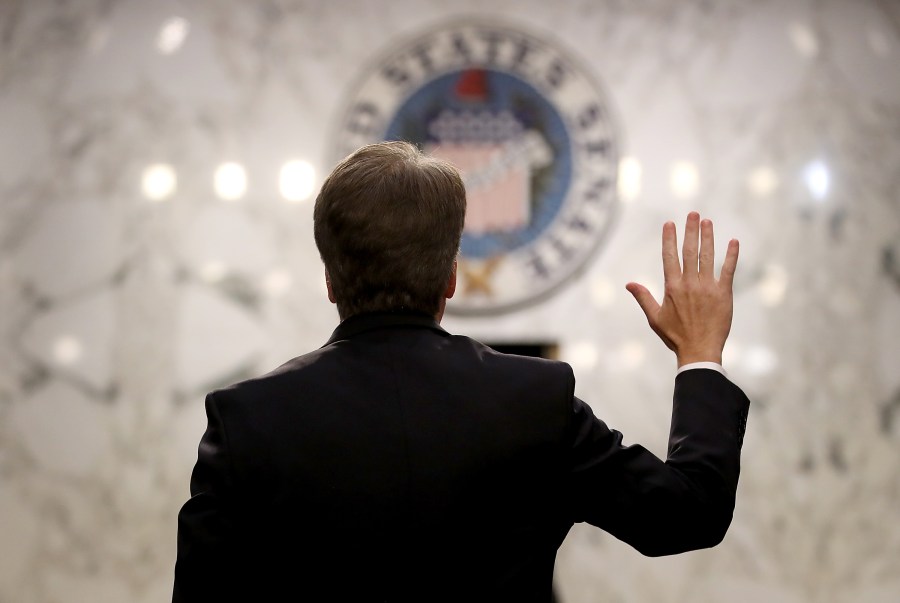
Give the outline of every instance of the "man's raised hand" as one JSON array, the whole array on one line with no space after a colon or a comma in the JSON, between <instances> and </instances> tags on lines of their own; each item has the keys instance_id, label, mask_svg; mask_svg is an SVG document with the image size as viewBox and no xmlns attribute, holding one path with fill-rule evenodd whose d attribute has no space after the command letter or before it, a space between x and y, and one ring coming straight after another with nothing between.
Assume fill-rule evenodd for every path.
<instances>
[{"instance_id":1,"label":"man's raised hand","mask_svg":"<svg viewBox=\"0 0 900 603\"><path fill-rule=\"evenodd\" d=\"M646 287L632 281L625 286L634 297L645 314L652 329L676 355L679 367L689 363L705 361L721 363L723 348L731 327L733 311L733 280L738 258L739 246L737 239L730 240L719 278L714 276L714 238L712 221L707 219L701 221L698 212L691 212L687 218L684 243L682 248L683 268L679 261L675 223L669 221L663 226L662 241L662 255L665 285L662 303L657 303Z\"/></svg>"}]
</instances>

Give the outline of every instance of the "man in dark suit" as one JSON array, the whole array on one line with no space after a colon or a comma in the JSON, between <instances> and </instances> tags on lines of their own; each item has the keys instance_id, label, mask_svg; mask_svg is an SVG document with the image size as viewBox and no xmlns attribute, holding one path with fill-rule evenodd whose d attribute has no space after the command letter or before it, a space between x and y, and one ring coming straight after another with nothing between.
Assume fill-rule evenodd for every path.
<instances>
[{"instance_id":1,"label":"man in dark suit","mask_svg":"<svg viewBox=\"0 0 900 603\"><path fill-rule=\"evenodd\" d=\"M574 396L573 370L562 362L500 354L469 338L449 334L438 325L456 283L456 257L464 222L465 192L457 170L402 143L384 143L362 148L339 164L322 186L314 211L315 238L325 265L328 294L343 319L328 342L317 351L295 358L270 374L211 393L206 400L208 422L191 482L191 498L180 511L174 601L550 601L555 553L574 522L590 522L651 557L717 545L723 538L732 518L748 399L721 372L721 352L730 328L737 241L730 242L719 280L713 274L713 224L693 213L688 216L681 267L672 222L663 228L663 260L667 292L660 306L640 284L628 284L654 330L675 353L678 361L668 456L664 462L640 446L622 446L622 436L594 416L589 406Z\"/></svg>"}]
</instances>

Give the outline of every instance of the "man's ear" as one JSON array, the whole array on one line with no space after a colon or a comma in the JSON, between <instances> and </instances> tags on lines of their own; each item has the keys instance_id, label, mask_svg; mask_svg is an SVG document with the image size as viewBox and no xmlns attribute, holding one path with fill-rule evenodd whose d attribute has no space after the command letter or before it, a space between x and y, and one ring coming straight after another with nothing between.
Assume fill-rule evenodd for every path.
<instances>
[{"instance_id":1,"label":"man's ear","mask_svg":"<svg viewBox=\"0 0 900 603\"><path fill-rule=\"evenodd\" d=\"M327 270L325 272L325 280L328 298L331 303L336 303L336 298L335 298L330 279L330 277Z\"/></svg>"},{"instance_id":2,"label":"man's ear","mask_svg":"<svg viewBox=\"0 0 900 603\"><path fill-rule=\"evenodd\" d=\"M447 300L448 299L452 298L455 293L457 281L457 272L458 264L457 260L454 260L452 271L444 296Z\"/></svg>"}]
</instances>

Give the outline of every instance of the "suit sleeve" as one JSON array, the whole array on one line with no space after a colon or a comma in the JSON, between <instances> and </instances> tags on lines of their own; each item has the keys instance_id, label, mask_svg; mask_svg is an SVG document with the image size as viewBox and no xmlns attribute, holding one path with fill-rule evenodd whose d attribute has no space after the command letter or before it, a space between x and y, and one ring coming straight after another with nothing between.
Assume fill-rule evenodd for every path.
<instances>
[{"instance_id":1,"label":"suit sleeve","mask_svg":"<svg viewBox=\"0 0 900 603\"><path fill-rule=\"evenodd\" d=\"M191 497L184 505L178 514L178 535L173 598L173 603L230 600L227 594L227 580L234 575L230 566L234 559L233 490L233 472L230 464L226 431L213 394L206 397L208 425L199 445L198 459L192 473L190 487Z\"/></svg>"},{"instance_id":2,"label":"suit sleeve","mask_svg":"<svg viewBox=\"0 0 900 603\"><path fill-rule=\"evenodd\" d=\"M668 555L713 546L721 542L731 522L740 468L740 455L749 402L741 390L720 373L705 368L683 372L676 377L673 410L667 458L664 462L640 445L623 446L621 434L596 418L586 404L574 396L568 429L568 490L574 522L585 521L610 533L648 556Z\"/></svg>"}]
</instances>

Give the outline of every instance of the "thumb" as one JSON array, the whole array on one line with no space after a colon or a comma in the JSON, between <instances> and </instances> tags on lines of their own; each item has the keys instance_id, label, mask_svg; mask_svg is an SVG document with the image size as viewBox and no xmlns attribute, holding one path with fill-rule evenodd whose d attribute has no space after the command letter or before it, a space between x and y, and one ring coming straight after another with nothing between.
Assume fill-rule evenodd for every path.
<instances>
[{"instance_id":1,"label":"thumb","mask_svg":"<svg viewBox=\"0 0 900 603\"><path fill-rule=\"evenodd\" d=\"M629 282L625 287L633 296L641 308L650 323L653 324L653 318L657 313L660 307L647 288L637 283Z\"/></svg>"}]
</instances>

